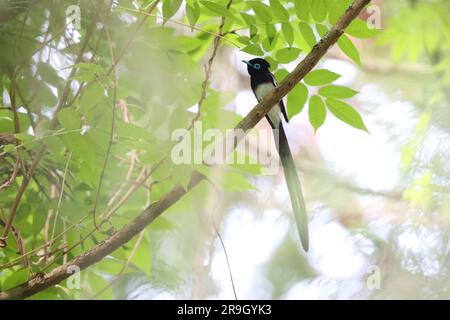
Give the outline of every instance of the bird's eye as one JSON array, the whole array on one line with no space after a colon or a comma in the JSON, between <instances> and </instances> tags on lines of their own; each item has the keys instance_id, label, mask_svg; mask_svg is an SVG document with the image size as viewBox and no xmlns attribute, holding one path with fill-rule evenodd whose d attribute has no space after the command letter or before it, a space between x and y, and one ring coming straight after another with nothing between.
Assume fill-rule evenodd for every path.
<instances>
[{"instance_id":1,"label":"bird's eye","mask_svg":"<svg viewBox=\"0 0 450 320\"><path fill-rule=\"evenodd\" d=\"M254 68L258 70L262 67L261 66L260 64L254 64Z\"/></svg>"}]
</instances>

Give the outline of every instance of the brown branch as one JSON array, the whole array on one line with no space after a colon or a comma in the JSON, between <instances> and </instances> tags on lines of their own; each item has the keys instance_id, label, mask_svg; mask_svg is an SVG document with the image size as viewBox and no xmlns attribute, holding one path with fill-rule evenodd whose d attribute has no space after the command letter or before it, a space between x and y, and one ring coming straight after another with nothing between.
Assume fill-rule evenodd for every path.
<instances>
[{"instance_id":1,"label":"brown branch","mask_svg":"<svg viewBox=\"0 0 450 320\"><path fill-rule=\"evenodd\" d=\"M67 272L68 266L75 265L82 270L94 264L129 241L140 232L205 178L199 172L193 172L187 191L182 185L177 185L163 197L149 206L128 224L104 241L74 259L67 264L59 267L42 276L32 278L24 284L4 292L0 292L0 299L20 299L25 298L52 286L68 278L72 274ZM252 110L235 128L246 132L258 123L272 107L290 91L303 77L307 75L325 54L330 47L335 44L346 28L359 14L364 7L368 4L371 0L355 0L339 20L295 69L278 87L269 92L263 100L255 106Z\"/></svg>"}]
</instances>

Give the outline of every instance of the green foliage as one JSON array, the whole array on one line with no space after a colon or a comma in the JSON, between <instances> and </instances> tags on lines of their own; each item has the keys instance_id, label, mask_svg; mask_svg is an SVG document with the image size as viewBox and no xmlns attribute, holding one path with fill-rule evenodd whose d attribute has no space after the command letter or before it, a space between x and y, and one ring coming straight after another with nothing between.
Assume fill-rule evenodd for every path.
<instances>
[{"instance_id":1,"label":"green foliage","mask_svg":"<svg viewBox=\"0 0 450 320\"><path fill-rule=\"evenodd\" d=\"M269 0L270 2L270 6L274 13L275 17L282 21L288 21L290 16L288 12L281 3L277 0Z\"/></svg>"},{"instance_id":2,"label":"green foliage","mask_svg":"<svg viewBox=\"0 0 450 320\"><path fill-rule=\"evenodd\" d=\"M311 7L310 11L312 16L316 22L320 22L324 21L327 15L327 8L326 1L324 0L315 0L311 2Z\"/></svg>"},{"instance_id":3,"label":"green foliage","mask_svg":"<svg viewBox=\"0 0 450 320\"><path fill-rule=\"evenodd\" d=\"M200 16L200 7L197 1L192 1L192 3L186 2L186 8L185 6L186 14L186 15L191 26L195 26L195 25L198 20Z\"/></svg>"},{"instance_id":4,"label":"green foliage","mask_svg":"<svg viewBox=\"0 0 450 320\"><path fill-rule=\"evenodd\" d=\"M340 76L339 74L332 72L326 69L318 69L309 73L304 79L305 83L311 86L318 86L328 84L338 79Z\"/></svg>"},{"instance_id":5,"label":"green foliage","mask_svg":"<svg viewBox=\"0 0 450 320\"><path fill-rule=\"evenodd\" d=\"M182 0L164 0L163 3L162 9L163 15L164 18L168 19L172 17L177 12L180 7L182 3Z\"/></svg>"}]
</instances>

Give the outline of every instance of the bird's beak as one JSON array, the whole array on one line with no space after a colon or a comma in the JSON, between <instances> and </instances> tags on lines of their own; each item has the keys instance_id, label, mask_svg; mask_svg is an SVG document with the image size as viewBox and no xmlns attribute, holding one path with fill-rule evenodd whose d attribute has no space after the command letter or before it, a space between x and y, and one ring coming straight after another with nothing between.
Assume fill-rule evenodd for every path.
<instances>
[{"instance_id":1,"label":"bird's beak","mask_svg":"<svg viewBox=\"0 0 450 320\"><path fill-rule=\"evenodd\" d=\"M248 65L252 67L254 66L248 61L244 60L241 61Z\"/></svg>"}]
</instances>

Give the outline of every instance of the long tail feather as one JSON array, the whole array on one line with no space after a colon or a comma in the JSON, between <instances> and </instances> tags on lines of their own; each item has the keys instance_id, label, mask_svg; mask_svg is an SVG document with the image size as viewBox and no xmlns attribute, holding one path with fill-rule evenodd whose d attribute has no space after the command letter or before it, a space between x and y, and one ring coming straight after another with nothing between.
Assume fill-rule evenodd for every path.
<instances>
[{"instance_id":1,"label":"long tail feather","mask_svg":"<svg viewBox=\"0 0 450 320\"><path fill-rule=\"evenodd\" d=\"M296 223L300 239L303 247L306 252L309 248L308 220L301 186L297 171L289 146L281 121L280 123L277 146L289 193Z\"/></svg>"}]
</instances>

